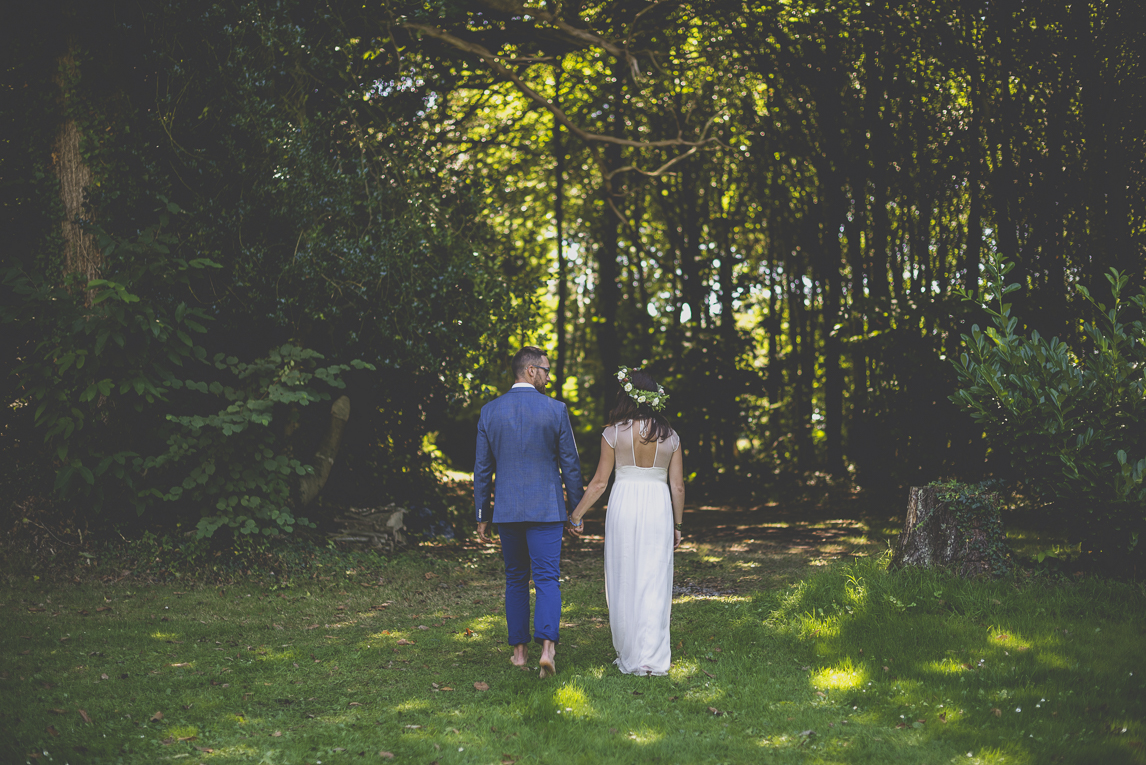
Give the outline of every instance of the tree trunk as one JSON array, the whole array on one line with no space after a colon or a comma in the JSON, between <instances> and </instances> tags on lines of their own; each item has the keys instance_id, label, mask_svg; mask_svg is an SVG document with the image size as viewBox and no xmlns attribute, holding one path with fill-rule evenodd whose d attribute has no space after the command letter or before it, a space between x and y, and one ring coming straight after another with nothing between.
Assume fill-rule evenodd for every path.
<instances>
[{"instance_id":1,"label":"tree trunk","mask_svg":"<svg viewBox=\"0 0 1146 765\"><path fill-rule=\"evenodd\" d=\"M994 495L983 493L975 495L965 491L958 493L955 499L945 501L938 486L911 487L904 528L897 541L890 568L898 569L908 566L945 568L963 577L986 575L998 576L1007 573L1005 545L1005 536Z\"/></svg>"},{"instance_id":2,"label":"tree trunk","mask_svg":"<svg viewBox=\"0 0 1146 765\"><path fill-rule=\"evenodd\" d=\"M300 481L299 507L304 507L314 500L327 481L339 449L342 434L350 413L350 402L348 397L342 395L332 405L330 423L326 434L315 455L315 470L313 474L304 475Z\"/></svg>"},{"instance_id":3,"label":"tree trunk","mask_svg":"<svg viewBox=\"0 0 1146 765\"><path fill-rule=\"evenodd\" d=\"M555 116L553 128L553 148L555 160L555 203L554 207L557 266L557 304L555 320L555 333L557 337L555 372L555 397L559 400L563 400L563 390L565 378L567 357L566 322L568 286L567 267L564 251L564 181L565 151L561 138L560 124ZM561 77L558 71L555 102L559 104Z\"/></svg>"},{"instance_id":4,"label":"tree trunk","mask_svg":"<svg viewBox=\"0 0 1146 765\"><path fill-rule=\"evenodd\" d=\"M65 247L64 260L65 275L78 275L85 283L99 276L100 253L93 236L83 229L79 221L83 216L83 204L86 191L92 180L92 173L81 152L81 132L75 119L66 116L57 133L53 147L53 169L59 181L59 194L64 210L64 218L61 224ZM72 89L78 77L78 70L72 46L59 60L59 73L56 77L56 83L60 90L59 99L66 105L73 98Z\"/></svg>"}]
</instances>

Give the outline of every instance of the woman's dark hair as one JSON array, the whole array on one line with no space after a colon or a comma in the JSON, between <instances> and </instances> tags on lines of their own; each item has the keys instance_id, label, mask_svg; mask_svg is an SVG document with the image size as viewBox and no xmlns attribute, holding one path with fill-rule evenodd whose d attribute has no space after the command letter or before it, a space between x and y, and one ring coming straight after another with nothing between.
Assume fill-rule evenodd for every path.
<instances>
[{"instance_id":1,"label":"woman's dark hair","mask_svg":"<svg viewBox=\"0 0 1146 765\"><path fill-rule=\"evenodd\" d=\"M672 433L672 429L667 419L662 413L654 411L648 404L635 401L624 388L622 384L618 384L615 405L608 415L607 424L619 424L632 420L644 420L649 422L649 426L642 438L643 443L666 440ZM633 369L630 374L634 389L657 391L659 386L652 376L642 369Z\"/></svg>"}]
</instances>

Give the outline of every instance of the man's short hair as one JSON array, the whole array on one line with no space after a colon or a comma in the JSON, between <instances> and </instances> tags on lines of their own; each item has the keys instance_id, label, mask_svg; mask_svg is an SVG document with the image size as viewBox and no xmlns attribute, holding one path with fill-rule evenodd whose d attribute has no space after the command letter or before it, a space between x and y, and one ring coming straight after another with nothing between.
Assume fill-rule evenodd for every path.
<instances>
[{"instance_id":1,"label":"man's short hair","mask_svg":"<svg viewBox=\"0 0 1146 765\"><path fill-rule=\"evenodd\" d=\"M544 351L537 347L533 346L525 346L518 351L513 358L512 365L512 369L515 379L523 378L525 375L525 370L530 366L537 366L546 356Z\"/></svg>"}]
</instances>

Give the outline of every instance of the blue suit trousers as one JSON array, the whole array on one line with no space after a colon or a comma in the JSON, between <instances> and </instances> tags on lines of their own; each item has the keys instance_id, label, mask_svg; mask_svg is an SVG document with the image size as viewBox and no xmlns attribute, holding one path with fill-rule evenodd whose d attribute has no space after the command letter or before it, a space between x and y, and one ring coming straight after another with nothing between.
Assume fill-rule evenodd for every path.
<instances>
[{"instance_id":1,"label":"blue suit trousers","mask_svg":"<svg viewBox=\"0 0 1146 765\"><path fill-rule=\"evenodd\" d=\"M509 645L529 643L530 601L529 583L531 574L536 592L533 638L537 643L543 640L558 642L561 610L560 573L559 566L564 523L559 522L512 522L497 524L505 566L506 582L505 603Z\"/></svg>"}]
</instances>

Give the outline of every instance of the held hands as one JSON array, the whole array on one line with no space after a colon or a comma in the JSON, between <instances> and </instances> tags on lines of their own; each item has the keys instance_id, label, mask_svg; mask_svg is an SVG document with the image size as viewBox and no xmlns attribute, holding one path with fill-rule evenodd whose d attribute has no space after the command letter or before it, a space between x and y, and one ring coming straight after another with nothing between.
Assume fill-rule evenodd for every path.
<instances>
[{"instance_id":1,"label":"held hands","mask_svg":"<svg viewBox=\"0 0 1146 765\"><path fill-rule=\"evenodd\" d=\"M584 531L584 523L583 519L577 520L570 516L566 522L566 527L574 537L580 537Z\"/></svg>"}]
</instances>

